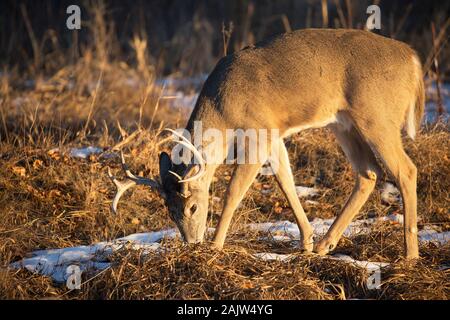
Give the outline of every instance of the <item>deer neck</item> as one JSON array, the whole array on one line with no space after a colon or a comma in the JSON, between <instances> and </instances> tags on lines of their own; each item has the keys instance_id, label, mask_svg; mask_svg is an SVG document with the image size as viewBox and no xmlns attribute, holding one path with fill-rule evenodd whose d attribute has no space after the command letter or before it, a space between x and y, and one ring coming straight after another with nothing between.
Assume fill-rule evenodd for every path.
<instances>
[{"instance_id":1,"label":"deer neck","mask_svg":"<svg viewBox=\"0 0 450 320\"><path fill-rule=\"evenodd\" d=\"M200 97L192 113L185 129L189 135L192 142L197 149L202 151L206 159L206 173L203 178L205 182L209 187L217 167L224 161L227 156L228 151L228 147L226 139L226 126L221 118L217 113L212 103L201 98Z\"/></svg>"}]
</instances>

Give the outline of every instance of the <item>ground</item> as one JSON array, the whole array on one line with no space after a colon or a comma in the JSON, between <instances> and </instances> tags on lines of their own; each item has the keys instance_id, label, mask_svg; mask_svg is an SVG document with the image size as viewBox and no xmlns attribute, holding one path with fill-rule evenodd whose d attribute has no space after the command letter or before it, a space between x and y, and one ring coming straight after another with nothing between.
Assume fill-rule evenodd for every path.
<instances>
[{"instance_id":1,"label":"ground","mask_svg":"<svg viewBox=\"0 0 450 320\"><path fill-rule=\"evenodd\" d=\"M356 219L375 220L365 232L352 234L343 237L334 253L348 256L356 260L386 263L380 272L381 287L371 290L367 286L371 271L339 259L302 254L296 245L295 237L288 239L284 231L251 229L247 226L252 223L294 221L292 212L272 177L258 177L236 213L224 249L216 252L206 244L186 245L177 237L157 238L159 251L122 245L104 259L109 267L83 272L81 290L71 290L51 277L13 266L37 250L86 246L131 235L174 228L162 200L152 191L139 187L125 195L115 216L110 208L115 189L107 175L107 167L119 174L118 150L124 152L133 171L146 176L157 176L157 154L171 146L158 135L162 127L181 127L185 122L203 77L191 87L176 88L182 82L146 79L124 64L87 66L90 61L82 61L77 65L60 71L55 77L27 82L12 75L2 75L2 126L0 146L0 298L19 299L242 299L450 299L450 243L424 240L420 247L421 259L413 265L402 260L403 244L401 219L381 219L385 217L401 217L401 202L395 194L394 181L386 174L377 184L377 188ZM351 191L354 179L351 169L330 131L314 129L295 135L286 141L297 185L316 189L317 193L301 199L309 219L331 219L336 216ZM443 234L450 230L450 218L448 209L450 186L450 134L447 123L426 124L414 142L405 137L405 149L418 167L418 196L419 230ZM211 190L209 227L214 227L219 216L224 192L233 168L224 166L219 169ZM290 254L289 259L278 259L274 255L261 258L260 253ZM86 147L90 147L91 154L83 158Z\"/></svg>"}]
</instances>

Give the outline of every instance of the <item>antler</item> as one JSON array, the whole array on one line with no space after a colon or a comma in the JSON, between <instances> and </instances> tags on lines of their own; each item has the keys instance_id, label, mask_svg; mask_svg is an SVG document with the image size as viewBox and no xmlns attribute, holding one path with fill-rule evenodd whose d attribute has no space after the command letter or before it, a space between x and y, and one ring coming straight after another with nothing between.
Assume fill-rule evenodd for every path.
<instances>
[{"instance_id":1,"label":"antler","mask_svg":"<svg viewBox=\"0 0 450 320\"><path fill-rule=\"evenodd\" d=\"M181 177L173 172L169 172L174 175L179 179L178 183L192 181L198 179L204 175L206 171L205 165L205 161L203 157L197 148L185 137L181 134L172 129L166 128L165 131L169 131L170 132L174 135L180 138L182 140L177 142L185 147L189 150L193 152L194 156L198 160L200 168L198 172L194 175L193 176L186 179L181 179Z\"/></svg>"},{"instance_id":2,"label":"antler","mask_svg":"<svg viewBox=\"0 0 450 320\"><path fill-rule=\"evenodd\" d=\"M117 188L117 192L113 200L112 207L114 213L117 213L117 206L120 199L124 192L130 188L136 185L146 185L161 192L160 182L150 179L134 175L128 168L128 166L126 165L123 153L121 151L121 162L122 168L125 173L127 177L126 180L122 181L117 180L111 173L109 166L108 169L108 175Z\"/></svg>"}]
</instances>

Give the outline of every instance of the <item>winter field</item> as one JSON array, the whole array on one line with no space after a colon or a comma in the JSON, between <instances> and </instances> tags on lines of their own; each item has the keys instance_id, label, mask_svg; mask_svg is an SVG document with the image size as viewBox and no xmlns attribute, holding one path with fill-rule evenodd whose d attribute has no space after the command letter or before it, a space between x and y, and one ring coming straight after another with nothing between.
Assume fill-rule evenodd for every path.
<instances>
[{"instance_id":1,"label":"winter field","mask_svg":"<svg viewBox=\"0 0 450 320\"><path fill-rule=\"evenodd\" d=\"M223 250L213 250L208 243L220 217L225 191L233 173L233 166L221 165L217 172L210 191L207 242L191 245L184 243L161 198L149 188L139 186L124 194L117 214L112 213L111 206L116 189L108 176L108 170L121 177L120 152L124 154L130 169L141 176L158 178L158 155L174 146L163 129L184 127L207 75L198 65L190 67L190 62L197 54L202 63L213 33L207 23L194 15L192 24L183 25L167 45L168 54L151 55L151 45L141 33L119 43L103 1L92 1L87 37L89 45L64 50L57 47L62 36L47 32L40 46L34 47L24 70L13 64L0 67L0 299L295 299L343 300L352 299L403 300L422 299L450 300L450 85L448 74L448 46L445 29L450 25L448 16L436 31L437 39L430 49L431 30L415 35L417 44L425 46L430 54L421 56L426 70L425 82L427 97L426 115L415 141L405 136L403 141L406 151L418 168L417 194L420 259L412 263L403 260L403 204L394 180L386 173L378 179L376 188L333 252L325 256L302 253L299 247L299 233L292 210L272 176L258 176L235 213ZM309 129L285 139L299 197L318 240L324 235L344 205L353 188L355 178L350 165L331 132L326 129ZM391 27L400 39L402 34L396 19ZM24 38L38 38L23 26ZM343 12L334 22L350 21ZM182 47L179 61L174 58L177 45ZM312 23L321 26L323 18L318 16ZM127 46L129 56L122 55L121 46ZM355 4L355 11L364 1L347 2ZM236 49L247 43L235 41ZM332 2L316 1L317 6ZM242 9L249 15L250 6ZM283 26L289 30L285 17ZM26 9L21 10L26 21Z\"/></svg>"},{"instance_id":2,"label":"winter field","mask_svg":"<svg viewBox=\"0 0 450 320\"><path fill-rule=\"evenodd\" d=\"M163 126L179 127L189 114L205 76L190 78L158 79L149 85L133 70L108 68L99 72L100 80L58 78L27 82L24 89L17 91L10 87L8 75L3 75L4 101L15 112L3 118L9 134L2 137L1 149L0 194L2 217L0 224L2 267L0 275L0 293L2 298L35 298L39 299L96 298L106 299L181 298L384 299L448 299L450 292L449 273L450 269L449 170L449 132L444 120L436 124L426 123L416 141L404 140L407 150L419 168L418 192L421 260L413 267L402 261L402 205L399 191L387 175L381 179L376 190L357 218L346 231L336 250L327 257L301 254L298 248L299 233L291 210L272 177L259 176L236 213L225 249L219 252L209 249L207 244L191 246L183 243L162 202L154 193L141 187L126 194L117 216L109 209L115 188L106 175L107 166L120 173L118 151L123 149L131 169L147 176L157 175L157 154L172 145L157 135ZM298 186L297 190L318 239L328 229L352 188L353 178L350 167L329 131L316 129L297 134L286 141ZM223 165L211 189L209 227L212 232L220 213L223 194L233 168ZM89 118L91 122L75 131L64 128L63 120L81 124ZM80 289L70 287L70 278L75 269L80 275ZM434 117L430 103L428 117Z\"/></svg>"}]
</instances>

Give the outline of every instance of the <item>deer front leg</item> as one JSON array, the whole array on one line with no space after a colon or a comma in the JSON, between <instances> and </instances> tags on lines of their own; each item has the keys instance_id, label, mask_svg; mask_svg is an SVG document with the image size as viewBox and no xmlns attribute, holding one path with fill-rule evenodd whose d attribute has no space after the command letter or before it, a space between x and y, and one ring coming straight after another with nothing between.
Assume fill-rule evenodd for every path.
<instances>
[{"instance_id":1,"label":"deer front leg","mask_svg":"<svg viewBox=\"0 0 450 320\"><path fill-rule=\"evenodd\" d=\"M224 208L216 229L212 245L215 248L222 249L228 229L234 212L237 207L243 198L248 189L256 177L261 166L261 164L239 164L235 169L226 193L224 203Z\"/></svg>"},{"instance_id":2,"label":"deer front leg","mask_svg":"<svg viewBox=\"0 0 450 320\"><path fill-rule=\"evenodd\" d=\"M291 169L287 150L283 141L279 141L279 150L278 163L271 162L272 167L278 182L294 213L297 224L299 228L301 237L300 242L302 247L305 251L310 252L313 250L313 230L303 209L296 192L294 178Z\"/></svg>"}]
</instances>

